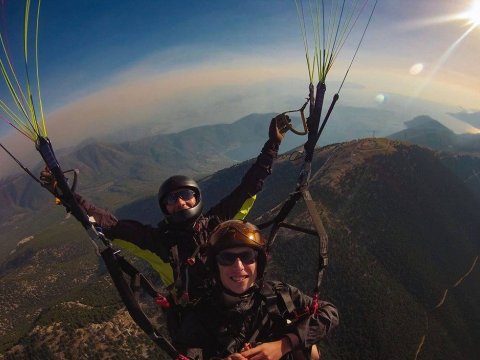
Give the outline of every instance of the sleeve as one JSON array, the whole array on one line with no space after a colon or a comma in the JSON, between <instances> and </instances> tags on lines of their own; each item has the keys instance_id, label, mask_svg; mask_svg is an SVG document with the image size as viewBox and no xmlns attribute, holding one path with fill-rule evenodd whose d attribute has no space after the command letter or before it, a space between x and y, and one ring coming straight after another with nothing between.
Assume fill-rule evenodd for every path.
<instances>
[{"instance_id":1,"label":"sleeve","mask_svg":"<svg viewBox=\"0 0 480 360\"><path fill-rule=\"evenodd\" d=\"M277 156L279 144L269 139L265 144L255 162L249 169L244 176L240 184L229 195L224 198L216 205L208 211L207 216L218 216L222 221L232 219L243 219L248 213L255 199L255 195L263 188L264 181L272 172L272 165Z\"/></svg>"},{"instance_id":2,"label":"sleeve","mask_svg":"<svg viewBox=\"0 0 480 360\"><path fill-rule=\"evenodd\" d=\"M80 195L76 193L74 195L75 199L83 210L86 212L89 217L93 217L94 221L100 226L104 229L108 229L115 226L118 221L114 215L108 211L100 208L98 208Z\"/></svg>"},{"instance_id":3,"label":"sleeve","mask_svg":"<svg viewBox=\"0 0 480 360\"><path fill-rule=\"evenodd\" d=\"M106 210L97 207L84 198L80 194L75 194L75 197L80 206L85 210L88 216L92 217L95 221L102 229L102 231L107 238L113 240L118 239L126 241L133 244L143 250L148 250L156 254L165 262L169 262L170 249L173 245L173 240L166 236L162 226L154 227L146 225L134 220L118 220L113 214Z\"/></svg>"},{"instance_id":4,"label":"sleeve","mask_svg":"<svg viewBox=\"0 0 480 360\"><path fill-rule=\"evenodd\" d=\"M171 333L173 345L180 351L188 356L194 355L199 355L203 352L203 350L209 346L214 337L209 331L206 326L208 323L208 316L205 316L205 307L198 303L195 307L188 310L183 314L183 318L177 331L173 335ZM213 315L209 312L206 312L209 316Z\"/></svg>"},{"instance_id":5,"label":"sleeve","mask_svg":"<svg viewBox=\"0 0 480 360\"><path fill-rule=\"evenodd\" d=\"M329 335L335 327L337 327L339 323L339 318L337 308L331 303L324 301L320 301L317 311L313 314L309 314L308 309L312 303L312 298L304 294L299 290L293 286L289 286L289 292L295 308L295 313L299 314L298 318L293 320L289 327L288 333L293 333L298 337L299 341L298 345L304 348L308 348Z\"/></svg>"}]
</instances>

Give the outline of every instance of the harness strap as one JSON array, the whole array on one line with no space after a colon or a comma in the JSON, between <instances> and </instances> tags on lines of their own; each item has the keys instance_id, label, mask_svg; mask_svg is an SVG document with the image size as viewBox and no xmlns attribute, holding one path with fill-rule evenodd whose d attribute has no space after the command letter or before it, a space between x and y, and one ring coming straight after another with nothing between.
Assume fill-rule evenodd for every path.
<instances>
[{"instance_id":1,"label":"harness strap","mask_svg":"<svg viewBox=\"0 0 480 360\"><path fill-rule=\"evenodd\" d=\"M83 226L87 232L97 252L103 259L109 272L113 282L117 290L129 313L133 319L145 333L173 359L179 359L186 360L186 357L179 353L167 339L163 336L159 332L141 309L135 295L142 287L151 297L156 297L158 293L144 276L132 265L122 257L115 253L109 240L91 224L88 216L78 203L75 198L72 190L69 186L53 150L51 143L47 137L38 137L36 143L36 147L57 182L57 188L59 192L61 202ZM131 283L129 284L123 276L124 273L130 276ZM100 252L97 243L102 243L106 247Z\"/></svg>"},{"instance_id":2,"label":"harness strap","mask_svg":"<svg viewBox=\"0 0 480 360\"><path fill-rule=\"evenodd\" d=\"M283 222L295 205L296 203L301 197L301 193L297 191L298 192L291 193L289 197L285 202L275 217L275 218L267 222L256 225L260 230L272 226L267 241L266 248L266 252L269 253L270 247L274 241L279 228L283 226Z\"/></svg>"},{"instance_id":3,"label":"harness strap","mask_svg":"<svg viewBox=\"0 0 480 360\"><path fill-rule=\"evenodd\" d=\"M274 314L280 314L283 318L288 319L291 314L296 315L295 307L287 287L281 286L273 286L268 283L264 283L261 293L260 301L264 301L267 311L259 325L250 337L244 347L244 349L254 346L257 338ZM279 298L282 301L279 303Z\"/></svg>"},{"instance_id":4,"label":"harness strap","mask_svg":"<svg viewBox=\"0 0 480 360\"><path fill-rule=\"evenodd\" d=\"M272 226L267 242L267 252L268 252L276 237L278 230L282 227L312 235L317 236L320 242L319 251L320 259L319 257L317 284L315 291L317 291L321 283L323 271L328 264L328 236L322 221L318 213L316 205L311 196L310 192L305 187L304 189L291 194L278 213L273 220L257 225L258 229L263 229L269 226ZM315 229L308 229L295 225L284 222L285 219L301 197L303 198Z\"/></svg>"},{"instance_id":5,"label":"harness strap","mask_svg":"<svg viewBox=\"0 0 480 360\"><path fill-rule=\"evenodd\" d=\"M123 257L119 255L114 253L115 259L118 265L122 271L128 275L131 279L132 289L136 289L134 292L138 291L142 289L148 293L152 297L157 297L159 294L145 276L137 269Z\"/></svg>"},{"instance_id":6,"label":"harness strap","mask_svg":"<svg viewBox=\"0 0 480 360\"><path fill-rule=\"evenodd\" d=\"M319 258L317 276L317 280L316 287L314 291L317 295L322 281L324 270L328 264L328 236L322 221L318 213L316 205L312 198L310 193L307 188L302 191L302 195L311 218L313 224L315 228L317 236L319 237Z\"/></svg>"},{"instance_id":7,"label":"harness strap","mask_svg":"<svg viewBox=\"0 0 480 360\"><path fill-rule=\"evenodd\" d=\"M283 304L285 307L286 313L289 314L293 313L295 311L295 307L292 300L290 295L288 291L279 291L278 295L282 298L283 302Z\"/></svg>"},{"instance_id":8,"label":"harness strap","mask_svg":"<svg viewBox=\"0 0 480 360\"><path fill-rule=\"evenodd\" d=\"M141 309L134 292L126 280L123 274L125 273L130 276L134 283L136 289L142 288L155 297L158 293L143 275L132 265L121 256L115 253L111 247L108 247L100 253L103 259L109 272L115 286L130 315L133 319L145 333L173 359L177 360L179 359L184 360L188 359L184 355L180 354L176 348L159 332Z\"/></svg>"}]
</instances>

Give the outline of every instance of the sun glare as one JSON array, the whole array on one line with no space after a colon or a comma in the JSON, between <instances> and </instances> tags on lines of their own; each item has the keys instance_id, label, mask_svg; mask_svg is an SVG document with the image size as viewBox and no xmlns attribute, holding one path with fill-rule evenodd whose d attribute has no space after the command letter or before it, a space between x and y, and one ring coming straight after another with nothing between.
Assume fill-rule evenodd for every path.
<instances>
[{"instance_id":1,"label":"sun glare","mask_svg":"<svg viewBox=\"0 0 480 360\"><path fill-rule=\"evenodd\" d=\"M480 0L474 0L469 10L468 10L463 14L464 16L468 21L468 25L471 25L475 27L480 26Z\"/></svg>"}]
</instances>

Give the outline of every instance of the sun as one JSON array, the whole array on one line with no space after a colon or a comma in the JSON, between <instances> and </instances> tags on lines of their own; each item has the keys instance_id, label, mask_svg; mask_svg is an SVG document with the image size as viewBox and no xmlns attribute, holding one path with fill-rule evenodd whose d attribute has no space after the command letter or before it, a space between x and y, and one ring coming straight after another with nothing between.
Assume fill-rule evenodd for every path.
<instances>
[{"instance_id":1,"label":"sun","mask_svg":"<svg viewBox=\"0 0 480 360\"><path fill-rule=\"evenodd\" d=\"M463 15L462 17L466 19L468 21L468 25L471 25L475 27L480 26L480 0L474 0L469 10L462 14Z\"/></svg>"}]
</instances>

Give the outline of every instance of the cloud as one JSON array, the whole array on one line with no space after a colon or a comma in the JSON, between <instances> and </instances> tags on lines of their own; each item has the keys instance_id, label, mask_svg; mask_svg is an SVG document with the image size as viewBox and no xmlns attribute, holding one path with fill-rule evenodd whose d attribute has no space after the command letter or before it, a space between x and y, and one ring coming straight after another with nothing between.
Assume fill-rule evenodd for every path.
<instances>
[{"instance_id":1,"label":"cloud","mask_svg":"<svg viewBox=\"0 0 480 360\"><path fill-rule=\"evenodd\" d=\"M56 149L73 146L88 138L106 136L120 129L135 126L144 126L153 132L172 132L195 126L218 123L232 122L250 113L279 112L299 108L302 104L307 93L308 78L305 62L298 50L293 50L285 46L281 50L265 47L253 47L231 50L222 50L212 47L174 47L151 55L109 76L105 75L81 89L79 85L66 82L58 86L68 94L68 87L75 88L76 97L46 115L49 135ZM380 56L365 51L357 59L342 90L340 101L343 105L370 107L380 106L374 99L376 95L397 93L407 98L415 92L422 79L422 73L412 76L407 74L411 61L390 57L387 53ZM459 107L472 108L478 107L479 97L475 89L476 81L465 75L443 72L438 74L415 100L416 104L428 99L432 104L422 107L423 113L454 111ZM4 142L28 164L40 159L34 152L32 144L12 133ZM337 90L348 64L348 59L339 58L327 80L328 99ZM406 119L420 107L405 102L403 106L397 106L395 111L404 111ZM0 166L1 176L17 165L2 158ZM380 104L384 106L391 105L391 101Z\"/></svg>"},{"instance_id":2,"label":"cloud","mask_svg":"<svg viewBox=\"0 0 480 360\"><path fill-rule=\"evenodd\" d=\"M138 64L111 79L110 83L104 88L60 108L48 115L48 127L58 146L66 146L80 141L86 137L107 135L115 129L155 121L166 123L171 131L202 124L232 121L251 112L271 111L276 102L279 107L278 97L290 91L293 98L297 94L286 85L293 78L298 78L298 84L305 86L297 67L283 63L275 63L274 59L259 57L254 59L227 54L207 62L193 64L181 69L162 71L149 61ZM265 91L271 90L273 83L279 86L272 94ZM196 114L195 118L181 118L187 114Z\"/></svg>"},{"instance_id":3,"label":"cloud","mask_svg":"<svg viewBox=\"0 0 480 360\"><path fill-rule=\"evenodd\" d=\"M99 138L124 128L143 125L164 131L172 132L195 126L224 122L232 122L252 112L283 111L298 107L303 103L306 92L306 83L302 77L304 66L300 61L284 58L279 60L259 50L254 57L230 52L206 54L205 49L198 53L197 62L193 63L172 61L177 57L170 52L167 61L164 53L157 54L141 61L107 79L102 79L103 87L99 84L89 85L97 90L60 107L46 115L48 134L56 149L74 146L87 138ZM33 149L31 142L21 140L15 132L2 139L21 159L31 166L39 158ZM9 173L12 168L10 162L2 159L0 167L1 175ZM190 48L189 55L195 55ZM177 53L185 54L184 49Z\"/></svg>"}]
</instances>

